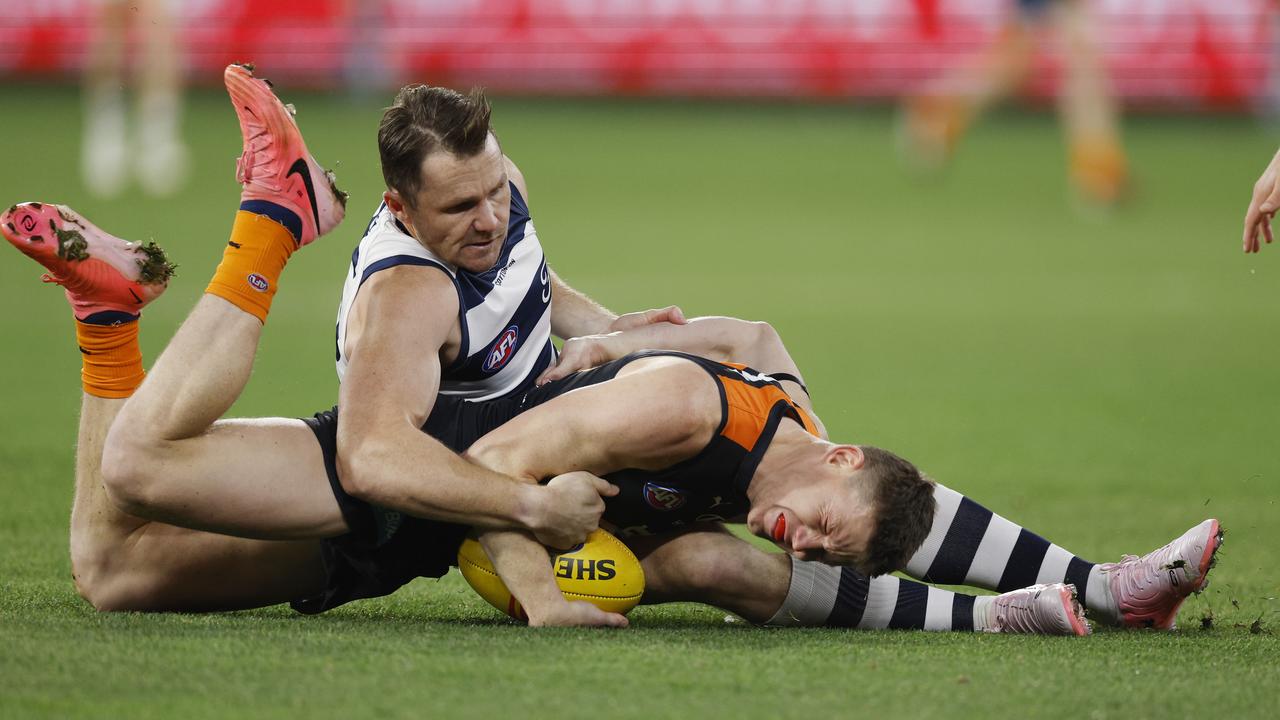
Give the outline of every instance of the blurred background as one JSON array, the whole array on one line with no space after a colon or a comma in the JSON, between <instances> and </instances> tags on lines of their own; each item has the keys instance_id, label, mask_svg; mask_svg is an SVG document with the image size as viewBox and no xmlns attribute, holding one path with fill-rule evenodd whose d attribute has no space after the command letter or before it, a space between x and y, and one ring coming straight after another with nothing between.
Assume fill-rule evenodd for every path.
<instances>
[{"instance_id":1,"label":"blurred background","mask_svg":"<svg viewBox=\"0 0 1280 720\"><path fill-rule=\"evenodd\" d=\"M189 155L181 129L183 85L210 86L228 61L253 61L286 86L347 93L355 103L410 82L487 87L494 93L546 97L756 98L901 105L896 138L904 161L917 170L933 173L946 166L966 133L987 110L1009 99L1039 107L1055 104L1062 123L1070 183L1077 200L1106 207L1120 203L1134 191L1120 117L1124 109L1188 113L1261 112L1276 105L1275 3L1259 0L795 0L780 2L753 0L277 0L8 0L3 20L8 40L0 51L0 79L83 83L84 91L81 164L84 186L98 197L118 196L133 179L150 195L174 194L188 177Z\"/></svg>"},{"instance_id":2,"label":"blurred background","mask_svg":"<svg viewBox=\"0 0 1280 720\"><path fill-rule=\"evenodd\" d=\"M1157 547L1207 515L1218 515L1231 534L1213 589L1195 606L1244 623L1275 611L1280 588L1268 562L1280 540L1275 433L1280 424L1275 249L1240 254L1241 224L1252 186L1280 143L1269 114L1278 93L1276 3L1261 0L527 0L125 0L4 0L0 20L0 200L66 202L115 235L164 243L181 267L166 297L145 312L143 347L152 359L199 295L218 259L240 190L233 179L241 138L220 81L226 63L252 60L297 113L310 148L352 194L346 223L292 260L267 328L255 378L234 413L305 416L336 401L332 325L349 257L383 191L374 140L379 116L404 82L490 88L499 137L528 180L533 216L552 265L567 281L618 312L679 302L689 314L727 314L772 321L792 347L832 436L894 448L942 480L1084 555L1104 560ZM38 286L38 269L15 252L0 249L1 356L0 527L7 577L20 598L39 587L67 595L65 547L80 363L60 292Z\"/></svg>"},{"instance_id":3,"label":"blurred background","mask_svg":"<svg viewBox=\"0 0 1280 720\"><path fill-rule=\"evenodd\" d=\"M290 85L390 87L413 80L458 85L481 83L498 91L546 94L672 94L891 99L963 61L996 39L1018 12L1033 15L1063 2L1049 0L506 0L5 0L6 43L0 50L0 71L11 77L76 77L89 63L93 42L115 9L133 16L132 50L141 50L151 25L169 14L179 44L182 75L205 86L228 61L251 57ZM1272 3L1262 0L1084 0L1096 21L1093 29L1112 81L1122 98L1142 105L1192 109L1254 107L1267 95L1272 69ZM1048 97L1061 72L1062 56L1045 48L1035 53L1034 97Z\"/></svg>"}]
</instances>

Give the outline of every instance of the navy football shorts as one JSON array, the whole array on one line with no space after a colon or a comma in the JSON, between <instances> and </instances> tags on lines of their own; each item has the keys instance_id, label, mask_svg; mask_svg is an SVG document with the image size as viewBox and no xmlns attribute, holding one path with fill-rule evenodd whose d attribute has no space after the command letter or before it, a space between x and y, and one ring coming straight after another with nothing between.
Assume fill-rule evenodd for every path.
<instances>
[{"instance_id":1,"label":"navy football shorts","mask_svg":"<svg viewBox=\"0 0 1280 720\"><path fill-rule=\"evenodd\" d=\"M354 600L388 595L416 577L441 578L456 561L457 550L471 529L465 526L413 517L373 505L351 496L341 485L336 468L338 411L336 407L303 419L312 430L322 450L328 481L350 530L347 534L322 541L322 556L327 578L326 588L316 596L291 602L293 609L306 614L316 614ZM455 451L463 452L486 433L519 414L571 390L611 379L625 363L624 359L524 392L489 401L467 402L447 396L439 396L422 430Z\"/></svg>"}]
</instances>

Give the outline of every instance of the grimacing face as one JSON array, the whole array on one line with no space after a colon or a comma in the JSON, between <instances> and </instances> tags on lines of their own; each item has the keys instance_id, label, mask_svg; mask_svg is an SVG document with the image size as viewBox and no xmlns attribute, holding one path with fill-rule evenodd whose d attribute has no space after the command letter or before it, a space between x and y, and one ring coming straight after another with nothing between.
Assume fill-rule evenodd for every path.
<instances>
[{"instance_id":1,"label":"grimacing face","mask_svg":"<svg viewBox=\"0 0 1280 720\"><path fill-rule=\"evenodd\" d=\"M819 467L797 468L786 485L770 497L758 497L747 517L747 525L753 534L770 540L798 560L817 561L832 565L863 566L868 545L876 530L873 505L865 496L861 453L855 446L837 446L822 459Z\"/></svg>"},{"instance_id":2,"label":"grimacing face","mask_svg":"<svg viewBox=\"0 0 1280 720\"><path fill-rule=\"evenodd\" d=\"M495 136L490 134L483 149L475 156L461 157L445 151L431 152L422 163L422 186L413 204L406 203L395 190L388 190L384 198L394 214L424 246L446 262L472 272L485 272L497 262L507 231L511 198L504 156Z\"/></svg>"}]
</instances>

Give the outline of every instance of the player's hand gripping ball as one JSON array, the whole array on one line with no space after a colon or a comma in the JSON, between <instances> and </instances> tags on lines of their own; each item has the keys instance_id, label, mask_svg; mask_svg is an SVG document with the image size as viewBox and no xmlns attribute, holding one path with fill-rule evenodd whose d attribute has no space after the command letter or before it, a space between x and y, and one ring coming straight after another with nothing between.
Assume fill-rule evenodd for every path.
<instances>
[{"instance_id":1,"label":"player's hand gripping ball","mask_svg":"<svg viewBox=\"0 0 1280 720\"><path fill-rule=\"evenodd\" d=\"M551 562L558 586L567 599L587 601L606 611L625 614L637 605L643 593L644 577L640 563L628 547L608 532L598 529L590 534L583 544L563 552L551 551ZM467 538L459 549L457 564L467 582L489 604L513 618L528 621L524 610L502 582L481 545L475 538Z\"/></svg>"}]
</instances>

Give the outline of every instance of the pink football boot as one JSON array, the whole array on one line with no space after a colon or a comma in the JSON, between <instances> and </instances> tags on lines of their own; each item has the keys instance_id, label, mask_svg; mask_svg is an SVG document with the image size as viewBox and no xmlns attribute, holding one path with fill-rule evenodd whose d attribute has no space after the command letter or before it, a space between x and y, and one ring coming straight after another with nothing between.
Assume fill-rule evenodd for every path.
<instances>
[{"instance_id":1,"label":"pink football boot","mask_svg":"<svg viewBox=\"0 0 1280 720\"><path fill-rule=\"evenodd\" d=\"M254 77L252 64L232 64L225 69L224 80L239 120L243 141L243 152L237 163L237 179L243 186L242 203L261 201L281 206L295 213L302 224L297 238L299 247L308 244L337 226L344 217L347 194L337 188L333 174L322 169L308 151L291 111L276 97L267 81Z\"/></svg>"},{"instance_id":2,"label":"pink football boot","mask_svg":"<svg viewBox=\"0 0 1280 720\"><path fill-rule=\"evenodd\" d=\"M1118 563L1104 564L1100 566L1116 604L1114 621L1124 626L1163 629L1173 629L1178 610L1188 595L1202 591L1207 584L1207 574L1215 562L1215 555L1223 540L1223 532L1217 519L1207 519L1168 544L1142 557L1126 556Z\"/></svg>"},{"instance_id":3,"label":"pink football boot","mask_svg":"<svg viewBox=\"0 0 1280 720\"><path fill-rule=\"evenodd\" d=\"M143 245L129 242L106 233L66 207L36 202L14 205L0 216L0 231L10 243L48 269L42 280L63 286L76 317L82 321L101 313L113 313L99 320L123 321L137 315L144 306L164 291L175 267L166 258L163 250L153 243Z\"/></svg>"},{"instance_id":4,"label":"pink football boot","mask_svg":"<svg viewBox=\"0 0 1280 720\"><path fill-rule=\"evenodd\" d=\"M994 633L1006 633L1083 636L1090 634L1090 627L1084 616L1083 608L1078 601L1075 587L1069 584L1056 583L1032 586L1004 593L995 597L991 607L992 619L986 631Z\"/></svg>"}]
</instances>

